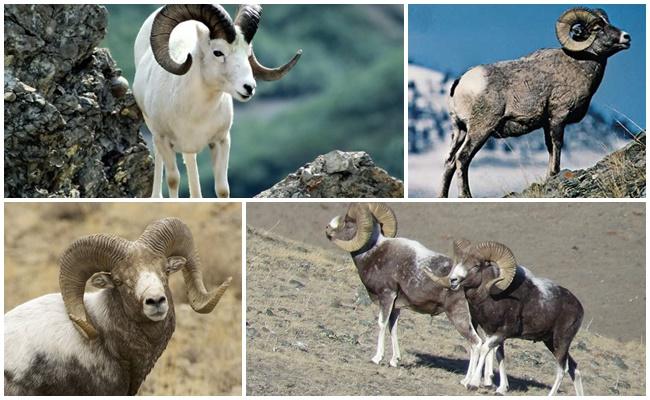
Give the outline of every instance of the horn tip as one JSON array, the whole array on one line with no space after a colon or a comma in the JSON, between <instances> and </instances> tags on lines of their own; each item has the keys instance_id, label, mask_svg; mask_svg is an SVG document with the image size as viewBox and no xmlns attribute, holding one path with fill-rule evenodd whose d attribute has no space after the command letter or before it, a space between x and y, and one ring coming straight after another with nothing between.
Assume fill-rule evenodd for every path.
<instances>
[{"instance_id":1,"label":"horn tip","mask_svg":"<svg viewBox=\"0 0 650 400\"><path fill-rule=\"evenodd\" d=\"M303 49L299 49L296 51L296 55L300 55L299 56L303 54Z\"/></svg>"}]
</instances>

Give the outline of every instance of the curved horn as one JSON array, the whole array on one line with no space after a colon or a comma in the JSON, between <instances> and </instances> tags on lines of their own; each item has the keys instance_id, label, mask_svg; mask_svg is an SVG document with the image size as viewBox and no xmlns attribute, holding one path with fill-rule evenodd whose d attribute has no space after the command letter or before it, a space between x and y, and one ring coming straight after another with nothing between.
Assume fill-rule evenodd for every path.
<instances>
[{"instance_id":1,"label":"curved horn","mask_svg":"<svg viewBox=\"0 0 650 400\"><path fill-rule=\"evenodd\" d=\"M474 246L473 250L480 259L496 263L499 269L499 276L488 282L485 286L485 290L488 294L493 284L502 291L506 290L513 280L516 273L517 263L511 250L503 244L495 242L481 242Z\"/></svg>"},{"instance_id":2,"label":"curved horn","mask_svg":"<svg viewBox=\"0 0 650 400\"><path fill-rule=\"evenodd\" d=\"M435 275L426 268L422 269L428 277L436 284L443 287L448 289L450 288L450 284L449 277L447 276L443 277L439 277Z\"/></svg>"},{"instance_id":3,"label":"curved horn","mask_svg":"<svg viewBox=\"0 0 650 400\"><path fill-rule=\"evenodd\" d=\"M251 43L254 36L257 31L262 11L262 7L259 5L243 5L239 7L234 24L239 27L247 43Z\"/></svg>"},{"instance_id":4,"label":"curved horn","mask_svg":"<svg viewBox=\"0 0 650 400\"><path fill-rule=\"evenodd\" d=\"M230 284L232 278L228 278L221 286L209 292L205 288L201 272L199 268L200 263L191 232L185 223L176 218L166 218L150 224L137 241L145 246L155 253L161 254L166 257L181 256L187 260L183 270L183 275L187 290L188 299L193 310L199 313L208 313L212 311Z\"/></svg>"},{"instance_id":5,"label":"curved horn","mask_svg":"<svg viewBox=\"0 0 650 400\"><path fill-rule=\"evenodd\" d=\"M302 49L299 49L290 61L281 67L275 68L268 68L260 64L256 58L254 51L252 51L249 60L255 79L260 79L266 81L274 81L282 78L295 66L302 54Z\"/></svg>"},{"instance_id":6,"label":"curved horn","mask_svg":"<svg viewBox=\"0 0 650 400\"><path fill-rule=\"evenodd\" d=\"M577 7L566 11L558 18L555 28L557 38L561 44L566 50L573 51L582 51L589 47L594 41L596 37L596 32L590 32L591 24L602 18L591 10L586 8ZM585 34L589 33L589 37L582 37L579 39L573 36L573 29L576 25L580 25Z\"/></svg>"},{"instance_id":7,"label":"curved horn","mask_svg":"<svg viewBox=\"0 0 650 400\"><path fill-rule=\"evenodd\" d=\"M110 235L98 234L81 238L72 243L63 253L60 259L60 269L59 282L65 307L69 317L77 329L86 338L91 340L97 338L98 332L89 319L83 301L86 282L95 272L110 271L119 263L126 259L128 254L128 249L131 243L125 239Z\"/></svg>"},{"instance_id":8,"label":"curved horn","mask_svg":"<svg viewBox=\"0 0 650 400\"><path fill-rule=\"evenodd\" d=\"M458 239L453 242L452 248L453 256L453 261L455 265L459 262L463 255L471 245L470 241L466 239Z\"/></svg>"},{"instance_id":9,"label":"curved horn","mask_svg":"<svg viewBox=\"0 0 650 400\"><path fill-rule=\"evenodd\" d=\"M235 38L235 29L230 17L223 7L216 5L199 4L187 5L165 5L155 17L151 29L150 43L155 59L164 69L173 74L180 75L186 74L192 64L192 58L189 53L184 63L178 63L171 58L169 51L169 39L174 28L181 23L190 20L195 20L206 25L210 32L210 39L222 38L231 44Z\"/></svg>"},{"instance_id":10,"label":"curved horn","mask_svg":"<svg viewBox=\"0 0 650 400\"><path fill-rule=\"evenodd\" d=\"M355 235L351 240L347 241L338 239L334 239L333 242L342 249L349 252L354 252L364 247L371 237L373 229L373 220L369 209L366 205L355 203L348 208L347 214L356 220L357 230Z\"/></svg>"},{"instance_id":11,"label":"curved horn","mask_svg":"<svg viewBox=\"0 0 650 400\"><path fill-rule=\"evenodd\" d=\"M378 221L380 223L382 234L387 237L394 238L396 235L398 226L396 218L394 211L390 208L384 203L369 203L369 209Z\"/></svg>"}]
</instances>

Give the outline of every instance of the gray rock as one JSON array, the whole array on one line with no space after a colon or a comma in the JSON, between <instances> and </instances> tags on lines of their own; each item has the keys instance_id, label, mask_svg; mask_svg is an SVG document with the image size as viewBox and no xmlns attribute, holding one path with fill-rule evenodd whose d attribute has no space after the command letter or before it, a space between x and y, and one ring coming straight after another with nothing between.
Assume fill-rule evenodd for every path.
<instances>
[{"instance_id":1,"label":"gray rock","mask_svg":"<svg viewBox=\"0 0 650 400\"><path fill-rule=\"evenodd\" d=\"M107 24L107 9L98 5L5 5L5 20L5 197L142 197L150 194L153 171L153 162L144 141L138 131L142 121L141 114L117 67L108 50L96 47L105 36Z\"/></svg>"},{"instance_id":2,"label":"gray rock","mask_svg":"<svg viewBox=\"0 0 650 400\"><path fill-rule=\"evenodd\" d=\"M644 131L625 147L608 155L592 167L582 170L563 170L557 175L541 183L534 183L523 191L519 193L511 193L504 197L552 197L575 198L601 197L618 198L622 197L633 198L645 197L646 183L645 175L646 167L645 149L646 135Z\"/></svg>"},{"instance_id":3,"label":"gray rock","mask_svg":"<svg viewBox=\"0 0 650 400\"><path fill-rule=\"evenodd\" d=\"M404 191L403 182L391 176L384 170L376 166L370 156L364 152L344 152L336 150L326 154L318 156L315 160L305 165L272 187L255 196L257 198L398 198L402 198Z\"/></svg>"}]
</instances>

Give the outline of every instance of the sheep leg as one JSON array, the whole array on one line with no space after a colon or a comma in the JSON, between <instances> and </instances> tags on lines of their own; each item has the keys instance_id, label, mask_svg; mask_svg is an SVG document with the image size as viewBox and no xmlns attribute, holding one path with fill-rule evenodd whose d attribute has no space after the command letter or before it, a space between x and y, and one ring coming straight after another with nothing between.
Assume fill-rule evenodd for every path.
<instances>
[{"instance_id":1,"label":"sheep leg","mask_svg":"<svg viewBox=\"0 0 650 400\"><path fill-rule=\"evenodd\" d=\"M389 329L391 337L392 353L392 357L389 363L389 365L393 367L397 367L401 357L398 341L397 332L397 324L399 317L400 313L400 309L394 307L390 314L389 321Z\"/></svg>"},{"instance_id":2,"label":"sheep leg","mask_svg":"<svg viewBox=\"0 0 650 400\"><path fill-rule=\"evenodd\" d=\"M493 387L494 385L493 381L494 373L494 350L492 350L487 356L483 376L483 381L482 386L487 387Z\"/></svg>"},{"instance_id":3,"label":"sheep leg","mask_svg":"<svg viewBox=\"0 0 650 400\"><path fill-rule=\"evenodd\" d=\"M449 189L456 167L456 155L461 145L465 142L466 132L459 128L456 122L452 122L453 127L451 148L448 156L445 162L443 175L442 186L440 197L445 198L449 196Z\"/></svg>"},{"instance_id":4,"label":"sheep leg","mask_svg":"<svg viewBox=\"0 0 650 400\"><path fill-rule=\"evenodd\" d=\"M463 386L467 387L472 376L478 359L479 350L482 343L482 340L471 321L471 318L468 306L464 296L457 297L451 296L447 296L448 303L445 304L445 312L447 317L455 328L464 338L470 342L470 358L467 372L465 377L460 382Z\"/></svg>"},{"instance_id":5,"label":"sheep leg","mask_svg":"<svg viewBox=\"0 0 650 400\"><path fill-rule=\"evenodd\" d=\"M468 172L469 166L473 158L487 140L489 138L489 134L472 135L471 132L466 135L466 139L465 141L459 150L456 159L456 171L459 196L468 198L472 197L469 185L469 179Z\"/></svg>"},{"instance_id":6,"label":"sheep leg","mask_svg":"<svg viewBox=\"0 0 650 400\"><path fill-rule=\"evenodd\" d=\"M547 173L547 177L551 177L558 174L560 170L561 149L563 144L564 126L559 125L546 129L545 130L545 140L548 152L549 152L549 161Z\"/></svg>"},{"instance_id":7,"label":"sheep leg","mask_svg":"<svg viewBox=\"0 0 650 400\"><path fill-rule=\"evenodd\" d=\"M197 163L197 153L183 153L183 159L186 166L188 177L189 187L190 193L190 197L195 198L201 198L202 196L200 184L200 180Z\"/></svg>"},{"instance_id":8,"label":"sheep leg","mask_svg":"<svg viewBox=\"0 0 650 400\"><path fill-rule=\"evenodd\" d=\"M154 142L157 153L162 159L167 180L170 198L177 198L178 194L180 179L180 174L177 165L176 158L176 154L170 142L169 141L154 134Z\"/></svg>"},{"instance_id":9,"label":"sheep leg","mask_svg":"<svg viewBox=\"0 0 650 400\"><path fill-rule=\"evenodd\" d=\"M372 359L372 363L379 364L383 358L384 354L384 341L386 334L386 329L389 321L389 317L392 311L396 295L394 292L389 294L383 294L380 298L380 309L378 317L378 321L379 331L376 354Z\"/></svg>"},{"instance_id":10,"label":"sheep leg","mask_svg":"<svg viewBox=\"0 0 650 400\"><path fill-rule=\"evenodd\" d=\"M485 360L487 356L494 347L499 345L500 339L496 336L490 336L480 345L480 351L477 364L472 376L469 384L468 389L472 390L477 388L480 386L482 375L483 369L485 364Z\"/></svg>"},{"instance_id":11,"label":"sheep leg","mask_svg":"<svg viewBox=\"0 0 650 400\"><path fill-rule=\"evenodd\" d=\"M577 364L570 355L567 354L567 370L574 384L575 391L577 396L584 396L584 394L580 372L577 367Z\"/></svg>"},{"instance_id":12,"label":"sheep leg","mask_svg":"<svg viewBox=\"0 0 650 400\"><path fill-rule=\"evenodd\" d=\"M154 165L155 163L154 171L153 186L151 194L151 198L162 198L162 191L163 169L163 165L162 156L159 152L156 146L154 144Z\"/></svg>"},{"instance_id":13,"label":"sheep leg","mask_svg":"<svg viewBox=\"0 0 650 400\"><path fill-rule=\"evenodd\" d=\"M230 136L228 133L225 138L210 144L213 171L215 183L215 192L219 198L228 198L230 194L227 176L230 148Z\"/></svg>"},{"instance_id":14,"label":"sheep leg","mask_svg":"<svg viewBox=\"0 0 650 400\"><path fill-rule=\"evenodd\" d=\"M498 365L500 382L498 387L496 391L497 394L504 395L506 394L509 388L509 384L505 368L505 364L504 343L501 343L496 349L496 357Z\"/></svg>"}]
</instances>

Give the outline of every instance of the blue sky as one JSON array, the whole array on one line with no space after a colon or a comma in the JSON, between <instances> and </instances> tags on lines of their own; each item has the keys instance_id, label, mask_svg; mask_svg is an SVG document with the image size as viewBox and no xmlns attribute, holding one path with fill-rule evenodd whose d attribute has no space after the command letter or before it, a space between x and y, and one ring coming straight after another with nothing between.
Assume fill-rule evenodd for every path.
<instances>
[{"instance_id":1,"label":"blue sky","mask_svg":"<svg viewBox=\"0 0 650 400\"><path fill-rule=\"evenodd\" d=\"M573 5L409 5L409 61L455 75L460 75L471 66L520 57L540 48L560 47L554 32L554 23L561 13ZM591 8L600 7L607 12L613 25L628 32L632 37L632 45L630 49L620 52L609 59L604 79L592 102L599 111L607 111L609 106L621 111L639 125L645 127L645 53L646 41L644 5L584 5Z\"/></svg>"}]
</instances>

